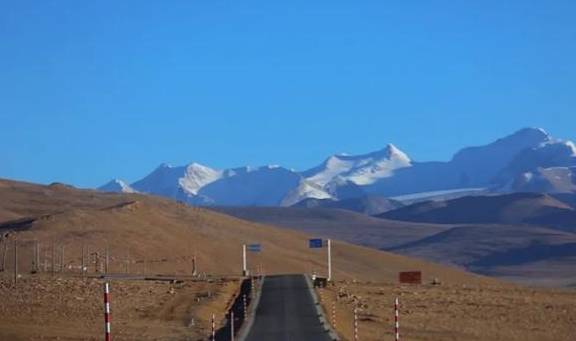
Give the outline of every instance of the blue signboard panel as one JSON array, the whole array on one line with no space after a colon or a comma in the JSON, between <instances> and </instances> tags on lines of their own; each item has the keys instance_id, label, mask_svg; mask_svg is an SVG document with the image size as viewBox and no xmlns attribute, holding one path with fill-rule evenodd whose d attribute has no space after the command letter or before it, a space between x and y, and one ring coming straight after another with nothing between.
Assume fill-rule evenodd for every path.
<instances>
[{"instance_id":1,"label":"blue signboard panel","mask_svg":"<svg viewBox=\"0 0 576 341\"><path fill-rule=\"evenodd\" d=\"M261 245L259 244L251 244L247 245L247 250L251 252L260 252L261 250Z\"/></svg>"},{"instance_id":2,"label":"blue signboard panel","mask_svg":"<svg viewBox=\"0 0 576 341\"><path fill-rule=\"evenodd\" d=\"M309 247L312 248L322 248L323 246L323 240L321 239L310 239L309 242Z\"/></svg>"}]
</instances>

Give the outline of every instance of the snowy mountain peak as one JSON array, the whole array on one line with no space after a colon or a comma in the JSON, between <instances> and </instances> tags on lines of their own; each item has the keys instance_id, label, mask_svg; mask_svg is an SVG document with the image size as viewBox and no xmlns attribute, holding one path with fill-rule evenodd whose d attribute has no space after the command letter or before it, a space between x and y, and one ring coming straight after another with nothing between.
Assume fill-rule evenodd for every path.
<instances>
[{"instance_id":1,"label":"snowy mountain peak","mask_svg":"<svg viewBox=\"0 0 576 341\"><path fill-rule=\"evenodd\" d=\"M290 191L281 203L281 206L291 206L303 200L308 198L321 199L333 199L331 195L318 186L303 179L296 188Z\"/></svg>"},{"instance_id":2,"label":"snowy mountain peak","mask_svg":"<svg viewBox=\"0 0 576 341\"><path fill-rule=\"evenodd\" d=\"M193 162L186 167L186 171L183 177L178 180L180 187L186 192L190 194L196 195L200 189L206 185L215 181L221 178L224 172L214 169L195 162Z\"/></svg>"},{"instance_id":3,"label":"snowy mountain peak","mask_svg":"<svg viewBox=\"0 0 576 341\"><path fill-rule=\"evenodd\" d=\"M136 193L137 191L135 190L125 182L122 180L118 179L114 179L99 188L98 189L98 190L107 192L128 193Z\"/></svg>"},{"instance_id":4,"label":"snowy mountain peak","mask_svg":"<svg viewBox=\"0 0 576 341\"><path fill-rule=\"evenodd\" d=\"M548 132L541 128L527 127L529 128L524 128L519 130L512 134L499 140L500 141L508 141L520 143L534 143L538 142L543 143L551 140L552 139Z\"/></svg>"},{"instance_id":5,"label":"snowy mountain peak","mask_svg":"<svg viewBox=\"0 0 576 341\"><path fill-rule=\"evenodd\" d=\"M268 165L257 167L242 167L219 170L194 162L184 166L173 166L164 162L145 177L129 185L120 180L114 180L99 188L107 191L147 193L164 196L192 204L205 205L288 205L307 198L342 200L370 194L379 195L399 195L411 193L452 190L460 188L488 188L504 189L516 180L524 189L561 188L565 191L576 187L576 146L573 142L552 138L545 130L538 128L525 128L487 144L464 148L457 152L450 161L414 162L400 149L392 144L370 153L354 155L340 153L330 156L319 165L304 172L299 172L275 165ZM564 186L555 185L560 179ZM532 184L537 187L525 187Z\"/></svg>"},{"instance_id":6,"label":"snowy mountain peak","mask_svg":"<svg viewBox=\"0 0 576 341\"><path fill-rule=\"evenodd\" d=\"M396 169L407 167L411 166L411 160L406 154L392 144L390 144L378 151L366 154L354 156L352 155L334 155L330 157L321 165L305 172L303 174L308 181L324 186L328 185L331 181L349 181L357 185L364 185L371 184L382 178L388 177L392 175Z\"/></svg>"},{"instance_id":7,"label":"snowy mountain peak","mask_svg":"<svg viewBox=\"0 0 576 341\"><path fill-rule=\"evenodd\" d=\"M401 159L407 162L411 161L407 154L402 151L394 145L392 144L388 144L384 149L390 159L394 158Z\"/></svg>"},{"instance_id":8,"label":"snowy mountain peak","mask_svg":"<svg viewBox=\"0 0 576 341\"><path fill-rule=\"evenodd\" d=\"M563 141L564 145L571 151L572 155L572 156L576 156L576 145L571 141Z\"/></svg>"}]
</instances>

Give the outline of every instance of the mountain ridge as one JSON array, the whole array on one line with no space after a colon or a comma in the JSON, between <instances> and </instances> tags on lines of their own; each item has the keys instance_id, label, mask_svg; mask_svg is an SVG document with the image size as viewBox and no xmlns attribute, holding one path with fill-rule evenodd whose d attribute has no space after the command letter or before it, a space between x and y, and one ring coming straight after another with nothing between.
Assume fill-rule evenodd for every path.
<instances>
[{"instance_id":1,"label":"mountain ridge","mask_svg":"<svg viewBox=\"0 0 576 341\"><path fill-rule=\"evenodd\" d=\"M509 192L524 191L547 192L576 192L576 148L573 142L553 138L545 130L538 128L523 128L505 137L484 145L463 148L457 151L450 161L415 161L392 143L377 151L358 155L336 154L329 157L317 166L301 172L278 166L246 167L223 169L216 169L194 162L187 165L175 167L163 163L142 179L125 186L101 186L99 190L121 192L130 190L167 197L193 205L288 206L306 199L333 200L343 200L369 196L393 197L428 192L473 188L484 189L489 192Z\"/></svg>"}]
</instances>

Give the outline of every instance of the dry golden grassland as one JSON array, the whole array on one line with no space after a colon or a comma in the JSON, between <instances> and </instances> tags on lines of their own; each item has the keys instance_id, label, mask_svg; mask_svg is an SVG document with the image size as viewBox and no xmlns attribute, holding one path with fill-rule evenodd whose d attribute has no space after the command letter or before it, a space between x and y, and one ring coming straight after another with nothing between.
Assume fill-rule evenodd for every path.
<instances>
[{"instance_id":1,"label":"dry golden grassland","mask_svg":"<svg viewBox=\"0 0 576 341\"><path fill-rule=\"evenodd\" d=\"M341 281L325 289L317 289L328 319L332 320L332 309L336 307L336 331L346 340L353 340L353 307L358 306L359 340L363 341L378 340L394 340L394 299L398 296L400 303L400 331L402 340L421 341L495 341L499 340L504 341L571 341L576 340L576 290L538 289L515 286L489 285L481 284L401 285L378 283L358 283Z\"/></svg>"}]
</instances>

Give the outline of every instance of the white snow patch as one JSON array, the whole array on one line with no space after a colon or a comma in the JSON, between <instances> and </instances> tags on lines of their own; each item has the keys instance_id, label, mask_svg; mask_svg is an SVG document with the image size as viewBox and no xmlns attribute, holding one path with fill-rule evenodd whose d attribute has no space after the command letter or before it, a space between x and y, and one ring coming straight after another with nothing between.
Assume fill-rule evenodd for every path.
<instances>
[{"instance_id":1,"label":"white snow patch","mask_svg":"<svg viewBox=\"0 0 576 341\"><path fill-rule=\"evenodd\" d=\"M427 199L435 197L440 197L446 195L461 193L465 193L480 192L485 190L485 188L462 188L458 189L444 190L425 192L415 193L396 196L390 198L399 201L410 201L414 200Z\"/></svg>"},{"instance_id":2,"label":"white snow patch","mask_svg":"<svg viewBox=\"0 0 576 341\"><path fill-rule=\"evenodd\" d=\"M291 206L305 199L311 198L316 199L333 199L331 195L314 185L305 180L300 182L299 186L290 192L283 200L281 204L283 206Z\"/></svg>"},{"instance_id":3,"label":"white snow patch","mask_svg":"<svg viewBox=\"0 0 576 341\"><path fill-rule=\"evenodd\" d=\"M209 184L222 178L223 172L197 163L191 163L186 167L186 171L184 176L178 179L178 183L184 191L190 194L197 195L199 190L203 187Z\"/></svg>"}]
</instances>

